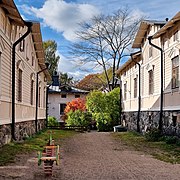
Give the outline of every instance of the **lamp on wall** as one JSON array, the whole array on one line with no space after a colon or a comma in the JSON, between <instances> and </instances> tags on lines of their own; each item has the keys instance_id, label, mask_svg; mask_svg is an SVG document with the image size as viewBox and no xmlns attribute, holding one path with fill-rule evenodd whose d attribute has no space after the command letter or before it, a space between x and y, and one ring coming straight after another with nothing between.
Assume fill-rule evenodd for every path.
<instances>
[{"instance_id":1,"label":"lamp on wall","mask_svg":"<svg viewBox=\"0 0 180 180\"><path fill-rule=\"evenodd\" d=\"M37 118L38 114L38 95L39 83L38 82L39 74L44 71L48 69L49 68L49 64L47 61L45 64L46 66L47 67L37 72L36 79L36 102L35 117L35 129L37 134L38 128L38 116Z\"/></svg>"}]
</instances>

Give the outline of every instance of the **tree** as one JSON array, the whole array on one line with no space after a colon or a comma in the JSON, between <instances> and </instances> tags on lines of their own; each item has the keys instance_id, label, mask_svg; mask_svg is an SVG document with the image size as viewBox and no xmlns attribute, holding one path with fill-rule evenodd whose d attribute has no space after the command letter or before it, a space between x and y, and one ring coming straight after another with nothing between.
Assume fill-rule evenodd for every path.
<instances>
[{"instance_id":1,"label":"tree","mask_svg":"<svg viewBox=\"0 0 180 180\"><path fill-rule=\"evenodd\" d=\"M53 75L55 71L57 71L58 64L60 57L56 55L57 47L57 43L55 41L49 40L44 42L43 41L43 45L45 53L45 61L49 63L50 65L49 74L50 72L51 76Z\"/></svg>"},{"instance_id":2,"label":"tree","mask_svg":"<svg viewBox=\"0 0 180 180\"><path fill-rule=\"evenodd\" d=\"M97 127L100 131L105 130L112 130L112 128L113 126L118 124L120 115L120 109L119 92L120 88L116 88L111 91L112 92L107 93L103 93L99 91L94 91L90 92L87 98L86 106L88 111L91 112L93 117L97 124Z\"/></svg>"},{"instance_id":3,"label":"tree","mask_svg":"<svg viewBox=\"0 0 180 180\"><path fill-rule=\"evenodd\" d=\"M73 44L70 51L73 55L78 56L79 59L85 63L91 61L92 61L98 65L102 66L103 70L105 74L107 84L108 84L110 90L110 83L112 83L112 90L116 86L115 71L119 68L121 60L125 55L125 51L128 51L128 49L133 40L139 24L141 20L136 18L132 16L127 8L122 8L112 15L107 16L101 15L93 18L90 22L86 22L81 24L81 30L78 31L77 34L79 41ZM112 68L112 79L109 78L107 71L110 68Z\"/></svg>"},{"instance_id":4,"label":"tree","mask_svg":"<svg viewBox=\"0 0 180 180\"><path fill-rule=\"evenodd\" d=\"M91 90L96 90L100 89L104 84L105 86L105 84L101 78L100 79L99 74L90 74L86 76L78 83L77 83L76 87L82 89L90 91Z\"/></svg>"},{"instance_id":5,"label":"tree","mask_svg":"<svg viewBox=\"0 0 180 180\"><path fill-rule=\"evenodd\" d=\"M60 73L60 80L61 86L63 84L64 85L69 84L73 84L73 77L69 77L67 73Z\"/></svg>"}]
</instances>

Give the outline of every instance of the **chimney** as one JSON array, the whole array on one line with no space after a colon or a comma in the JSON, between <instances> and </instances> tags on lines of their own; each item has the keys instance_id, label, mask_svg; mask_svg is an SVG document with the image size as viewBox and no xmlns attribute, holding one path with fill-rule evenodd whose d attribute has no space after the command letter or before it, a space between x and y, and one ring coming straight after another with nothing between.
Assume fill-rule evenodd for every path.
<instances>
[{"instance_id":1,"label":"chimney","mask_svg":"<svg viewBox=\"0 0 180 180\"><path fill-rule=\"evenodd\" d=\"M165 20L167 23L169 19L167 18Z\"/></svg>"},{"instance_id":2,"label":"chimney","mask_svg":"<svg viewBox=\"0 0 180 180\"><path fill-rule=\"evenodd\" d=\"M52 79L53 81L52 86L59 86L59 76L55 70L54 76L53 74Z\"/></svg>"}]
</instances>

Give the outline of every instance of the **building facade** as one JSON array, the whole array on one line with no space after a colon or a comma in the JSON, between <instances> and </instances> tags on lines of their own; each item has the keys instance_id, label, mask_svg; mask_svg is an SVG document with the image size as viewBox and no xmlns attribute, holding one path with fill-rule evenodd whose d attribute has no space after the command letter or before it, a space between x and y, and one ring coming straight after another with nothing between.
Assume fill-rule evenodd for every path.
<instances>
[{"instance_id":1,"label":"building facade","mask_svg":"<svg viewBox=\"0 0 180 180\"><path fill-rule=\"evenodd\" d=\"M59 122L64 122L63 120L64 110L66 106L66 104L76 98L85 98L89 92L90 91L83 90L67 85L60 85L59 80L59 74L58 76L57 74L53 76L53 84L49 87L48 100L48 115L51 116L55 117Z\"/></svg>"},{"instance_id":2,"label":"building facade","mask_svg":"<svg viewBox=\"0 0 180 180\"><path fill-rule=\"evenodd\" d=\"M36 80L37 72L45 68L44 52L43 50L41 33L40 28L40 24L36 22L25 22L22 18L18 11L17 7L15 5L13 0L9 1L2 0L0 3L0 145L2 145L9 142L12 138L16 140L20 140L35 133L36 133L35 121L36 101L35 92L36 94ZM46 88L47 80L51 78L47 70L39 74L38 85L39 83L39 105L38 109L37 128L38 131L44 128L44 123L46 115L45 97L46 93Z\"/></svg>"},{"instance_id":3,"label":"building facade","mask_svg":"<svg viewBox=\"0 0 180 180\"><path fill-rule=\"evenodd\" d=\"M162 128L164 133L180 135L180 73L179 75L180 67L180 13L177 13L170 21L142 21L133 43L133 48L138 48L137 53L133 53L130 59L116 72L120 75L122 83L122 105L123 115L122 117L123 121L130 129L137 130L137 126L138 112L139 114L139 123L141 132L145 132L151 128L160 126L160 119L162 119Z\"/></svg>"}]
</instances>

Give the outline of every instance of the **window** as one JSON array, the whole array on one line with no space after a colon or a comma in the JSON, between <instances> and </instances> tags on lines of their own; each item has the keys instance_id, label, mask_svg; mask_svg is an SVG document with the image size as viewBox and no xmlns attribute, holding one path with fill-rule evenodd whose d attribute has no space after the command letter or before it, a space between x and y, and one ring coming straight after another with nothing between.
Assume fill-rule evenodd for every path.
<instances>
[{"instance_id":1,"label":"window","mask_svg":"<svg viewBox=\"0 0 180 180\"><path fill-rule=\"evenodd\" d=\"M42 106L41 105L41 87L39 87L38 96L38 107Z\"/></svg>"},{"instance_id":2,"label":"window","mask_svg":"<svg viewBox=\"0 0 180 180\"><path fill-rule=\"evenodd\" d=\"M66 98L66 94L62 94L61 97L62 98Z\"/></svg>"},{"instance_id":3,"label":"window","mask_svg":"<svg viewBox=\"0 0 180 180\"><path fill-rule=\"evenodd\" d=\"M154 79L153 70L151 70L147 73L149 73L149 94L153 94L154 90Z\"/></svg>"},{"instance_id":4,"label":"window","mask_svg":"<svg viewBox=\"0 0 180 180\"><path fill-rule=\"evenodd\" d=\"M33 105L33 100L34 86L34 80L31 80L31 89L30 100L30 104Z\"/></svg>"},{"instance_id":5,"label":"window","mask_svg":"<svg viewBox=\"0 0 180 180\"><path fill-rule=\"evenodd\" d=\"M25 43L25 39L23 39L20 43L20 51L23 52L24 50ZM23 35L20 33L19 36L20 37Z\"/></svg>"},{"instance_id":6,"label":"window","mask_svg":"<svg viewBox=\"0 0 180 180\"><path fill-rule=\"evenodd\" d=\"M66 104L60 104L60 115L63 115L64 113L65 107L66 109Z\"/></svg>"},{"instance_id":7,"label":"window","mask_svg":"<svg viewBox=\"0 0 180 180\"><path fill-rule=\"evenodd\" d=\"M127 96L127 81L124 85L124 100L126 100Z\"/></svg>"},{"instance_id":8,"label":"window","mask_svg":"<svg viewBox=\"0 0 180 180\"><path fill-rule=\"evenodd\" d=\"M75 94L75 98L80 98L80 95L79 94Z\"/></svg>"},{"instance_id":9,"label":"window","mask_svg":"<svg viewBox=\"0 0 180 180\"><path fill-rule=\"evenodd\" d=\"M149 58L151 58L153 53L153 49L151 45L149 48Z\"/></svg>"},{"instance_id":10,"label":"window","mask_svg":"<svg viewBox=\"0 0 180 180\"><path fill-rule=\"evenodd\" d=\"M32 56L32 64L30 65L34 66L34 56Z\"/></svg>"},{"instance_id":11,"label":"window","mask_svg":"<svg viewBox=\"0 0 180 180\"><path fill-rule=\"evenodd\" d=\"M134 78L134 98L138 97L137 96L137 78Z\"/></svg>"},{"instance_id":12,"label":"window","mask_svg":"<svg viewBox=\"0 0 180 180\"><path fill-rule=\"evenodd\" d=\"M22 102L22 71L23 70L19 69L18 74L18 94L17 99L18 101Z\"/></svg>"},{"instance_id":13,"label":"window","mask_svg":"<svg viewBox=\"0 0 180 180\"><path fill-rule=\"evenodd\" d=\"M46 105L46 88L44 88L44 95L43 106L45 109Z\"/></svg>"},{"instance_id":14,"label":"window","mask_svg":"<svg viewBox=\"0 0 180 180\"><path fill-rule=\"evenodd\" d=\"M177 30L174 34L173 39L175 41L179 40L178 39L178 32Z\"/></svg>"},{"instance_id":15,"label":"window","mask_svg":"<svg viewBox=\"0 0 180 180\"><path fill-rule=\"evenodd\" d=\"M1 94L1 54L2 54L0 50L0 96Z\"/></svg>"},{"instance_id":16,"label":"window","mask_svg":"<svg viewBox=\"0 0 180 180\"><path fill-rule=\"evenodd\" d=\"M179 56L176 56L176 57L172 59L172 89L178 88L179 86Z\"/></svg>"}]
</instances>

